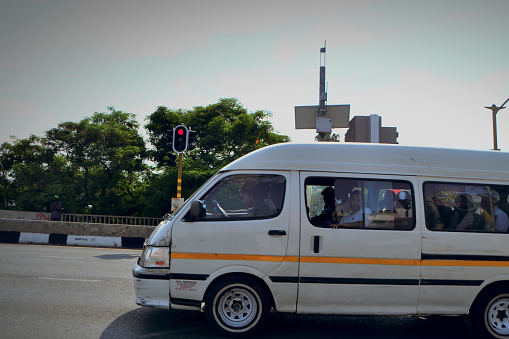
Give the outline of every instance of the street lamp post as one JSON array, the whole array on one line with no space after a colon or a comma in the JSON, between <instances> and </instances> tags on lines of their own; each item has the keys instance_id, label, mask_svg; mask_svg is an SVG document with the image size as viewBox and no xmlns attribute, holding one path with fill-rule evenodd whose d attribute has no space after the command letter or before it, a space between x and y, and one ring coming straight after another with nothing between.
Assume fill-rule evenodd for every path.
<instances>
[{"instance_id":1,"label":"street lamp post","mask_svg":"<svg viewBox=\"0 0 509 339\"><path fill-rule=\"evenodd\" d=\"M497 130L496 115L500 109L505 109L504 105L509 101L509 97L502 105L498 107L494 104L491 106L485 106L486 109L490 109L492 111L493 127L493 134L494 146L494 150L499 150L498 148L497 141Z\"/></svg>"}]
</instances>

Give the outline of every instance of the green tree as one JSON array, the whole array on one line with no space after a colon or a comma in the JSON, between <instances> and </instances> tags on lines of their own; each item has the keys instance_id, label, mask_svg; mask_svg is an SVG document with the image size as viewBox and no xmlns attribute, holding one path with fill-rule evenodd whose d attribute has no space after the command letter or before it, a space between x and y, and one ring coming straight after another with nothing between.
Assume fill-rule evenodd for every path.
<instances>
[{"instance_id":1,"label":"green tree","mask_svg":"<svg viewBox=\"0 0 509 339\"><path fill-rule=\"evenodd\" d=\"M146 195L147 209L161 210L165 213L169 212L171 197L176 197L177 168L167 168L168 153L173 152L169 145L169 134L173 127L182 124L196 131L197 146L194 150L185 152L183 163L183 180L182 195L187 198L218 170L234 160L250 152L267 145L291 141L288 136L277 134L267 118L271 116L270 112L260 110L250 113L236 98L226 98L205 107L201 106L195 107L191 110L175 109L159 106L156 111L147 117L148 122L145 126L151 143L154 147L151 151L151 157L163 171L151 179Z\"/></svg>"},{"instance_id":2,"label":"green tree","mask_svg":"<svg viewBox=\"0 0 509 339\"><path fill-rule=\"evenodd\" d=\"M92 212L97 214L140 215L142 206L137 206L135 200L136 192L142 184L141 178L148 167L143 163L146 158L146 150L144 141L138 131L139 125L136 120L134 114L115 110L114 107L108 107L109 113L95 113L92 117L83 119L79 122L65 122L46 132L47 141L54 153L66 159L78 186L77 190L80 194L76 198L79 202L79 211L83 211L88 204L93 206Z\"/></svg>"},{"instance_id":3,"label":"green tree","mask_svg":"<svg viewBox=\"0 0 509 339\"><path fill-rule=\"evenodd\" d=\"M14 138L12 143L5 142L0 146L0 154L7 178L7 190L8 204L10 209L33 211L45 211L49 206L49 204L55 194L62 194L65 192L72 193L72 178L70 178L65 159L56 155L47 146L46 139L32 135L26 139L18 139Z\"/></svg>"},{"instance_id":4,"label":"green tree","mask_svg":"<svg viewBox=\"0 0 509 339\"><path fill-rule=\"evenodd\" d=\"M289 141L287 136L277 134L267 119L271 114L265 111L248 112L236 99L221 99L216 103L205 107L199 106L191 110L174 110L161 106L147 118L148 122L146 127L152 148L147 150L134 114L116 110L108 106L108 112L96 113L77 122L64 122L46 132L43 137L31 136L27 139L15 139L0 145L0 158L5 171L8 208L31 211L46 211L55 193L61 196L66 213L84 213L159 217L170 211L171 197L176 197L177 169L166 166L168 151L168 131L178 124L183 124L197 131L197 149L185 153L182 194L187 198L220 168L239 157L256 149L271 144ZM149 158L157 167L150 167Z\"/></svg>"},{"instance_id":5,"label":"green tree","mask_svg":"<svg viewBox=\"0 0 509 339\"><path fill-rule=\"evenodd\" d=\"M324 141L327 142L340 142L340 135L335 133L331 133L329 134L325 134ZM315 137L315 140L318 141L319 136L318 133Z\"/></svg>"},{"instance_id":6,"label":"green tree","mask_svg":"<svg viewBox=\"0 0 509 339\"><path fill-rule=\"evenodd\" d=\"M166 157L170 149L168 145L168 131L179 124L183 124L197 131L197 146L195 150L186 153L187 164L192 165L194 169L212 170L216 171L239 157L259 148L272 144L291 141L288 136L277 134L267 118L272 116L271 112L260 110L251 113L235 98L226 98L205 107L198 106L191 110L172 110L160 105L154 113L147 117L149 122L145 126L149 135L149 140L156 147L152 152L153 159L160 165L166 165Z\"/></svg>"}]
</instances>

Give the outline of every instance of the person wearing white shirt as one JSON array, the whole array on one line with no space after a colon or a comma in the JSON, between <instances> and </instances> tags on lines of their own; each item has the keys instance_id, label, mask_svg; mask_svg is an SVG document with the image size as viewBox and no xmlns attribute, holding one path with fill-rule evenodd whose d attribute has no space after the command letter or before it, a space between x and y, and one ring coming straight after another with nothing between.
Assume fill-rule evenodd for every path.
<instances>
[{"instance_id":1,"label":"person wearing white shirt","mask_svg":"<svg viewBox=\"0 0 509 339\"><path fill-rule=\"evenodd\" d=\"M346 227L355 226L365 226L369 225L369 216L373 213L368 207L361 209L361 191L355 190L350 193L350 199L349 201L351 209L347 214L342 217L338 224L332 225L333 228L336 228L340 226L348 226ZM363 222L366 220L366 223Z\"/></svg>"}]
</instances>

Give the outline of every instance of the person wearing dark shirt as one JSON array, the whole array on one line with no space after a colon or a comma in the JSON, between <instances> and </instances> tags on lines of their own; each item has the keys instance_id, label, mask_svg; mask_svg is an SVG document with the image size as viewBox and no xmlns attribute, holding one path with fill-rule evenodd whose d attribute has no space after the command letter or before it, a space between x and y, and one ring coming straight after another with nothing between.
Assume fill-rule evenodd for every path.
<instances>
[{"instance_id":1,"label":"person wearing dark shirt","mask_svg":"<svg viewBox=\"0 0 509 339\"><path fill-rule=\"evenodd\" d=\"M331 187L326 187L321 193L323 197L324 202L324 206L322 212L310 219L311 223L317 226L329 226L332 222L332 216L335 209L335 200L334 189Z\"/></svg>"},{"instance_id":2,"label":"person wearing dark shirt","mask_svg":"<svg viewBox=\"0 0 509 339\"><path fill-rule=\"evenodd\" d=\"M61 201L59 200L59 196L55 194L54 199L50 206L51 215L50 217L50 221L60 221L61 219L62 209L63 205Z\"/></svg>"}]
</instances>

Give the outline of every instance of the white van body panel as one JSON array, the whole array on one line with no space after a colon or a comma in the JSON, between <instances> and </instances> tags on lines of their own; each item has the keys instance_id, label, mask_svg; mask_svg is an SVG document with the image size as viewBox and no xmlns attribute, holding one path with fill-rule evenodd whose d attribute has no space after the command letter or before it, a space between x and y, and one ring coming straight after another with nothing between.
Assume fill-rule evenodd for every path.
<instances>
[{"instance_id":1,"label":"white van body panel","mask_svg":"<svg viewBox=\"0 0 509 339\"><path fill-rule=\"evenodd\" d=\"M255 220L205 221L199 221L187 222L178 217L174 218L172 229L170 291L171 298L201 301L208 285L216 278L232 272L243 274L250 274L268 282L270 289L272 284L268 276L279 276L289 274L297 276L298 265L297 260L286 262L286 256L288 244L292 205L291 176L290 171L271 171L267 174L281 175L285 177L287 182L284 207L276 218ZM224 172L215 179L218 180L234 174L259 174L259 172L247 171ZM284 306L284 300L295 300L298 287L293 283L286 293L293 294L294 298L283 297L280 304ZM285 232L286 236L272 236L268 233L272 230L280 230ZM206 185L197 193L197 197L211 188L213 183ZM295 308L295 301L282 308L290 309ZM193 284L193 288L183 288L182 284Z\"/></svg>"}]
</instances>

